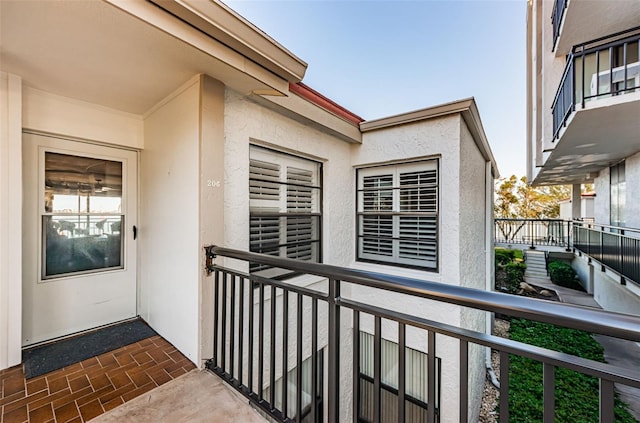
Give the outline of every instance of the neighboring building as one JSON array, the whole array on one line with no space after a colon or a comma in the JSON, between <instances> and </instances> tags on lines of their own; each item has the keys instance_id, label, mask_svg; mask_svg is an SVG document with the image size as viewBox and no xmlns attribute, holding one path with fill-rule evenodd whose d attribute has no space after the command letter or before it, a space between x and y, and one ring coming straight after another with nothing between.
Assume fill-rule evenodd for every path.
<instances>
[{"instance_id":1,"label":"neighboring building","mask_svg":"<svg viewBox=\"0 0 640 423\"><path fill-rule=\"evenodd\" d=\"M594 221L595 211L594 212L595 193L591 192L592 193L585 193L581 194L580 205L580 212L577 218L590 222ZM565 220L573 220L573 201L569 198L559 201L559 205L560 209L559 214L559 218Z\"/></svg>"},{"instance_id":2,"label":"neighboring building","mask_svg":"<svg viewBox=\"0 0 640 423\"><path fill-rule=\"evenodd\" d=\"M535 185L573 184L571 218L583 217L580 208L580 184L593 183L595 188L594 211L595 224L626 228L640 228L640 2L632 0L606 1L552 0L529 0L527 23L527 177ZM590 259L583 255L573 263L599 303L606 309L637 314L640 307L640 288L634 283L625 284L624 278L604 266L594 266ZM609 232L623 233L615 228L604 228ZM625 230L625 236L634 236L635 231Z\"/></svg>"},{"instance_id":3,"label":"neighboring building","mask_svg":"<svg viewBox=\"0 0 640 423\"><path fill-rule=\"evenodd\" d=\"M139 315L198 366L212 356L212 283L205 273L203 247L211 244L481 289L492 288L492 228L493 180L499 175L473 98L367 122L301 83L308 65L221 3L192 1L134 2L113 0L78 2L1 2L0 126L0 370L21 362L21 348ZM345 295L435 320L484 332L487 314L442 303L437 304L390 294L382 300L366 288L356 287ZM436 352L442 361L442 404L457 404L458 341L442 340ZM484 381L485 349L471 346L469 358L470 402L479 404ZM318 278L287 275L277 269L246 265L224 259L224 265L306 286L319 284ZM408 335L407 345L415 350L416 361L426 349L425 339ZM457 405L440 410L441 422L459 421ZM476 422L478 409L469 413ZM363 321L362 332L371 330Z\"/></svg>"}]
</instances>

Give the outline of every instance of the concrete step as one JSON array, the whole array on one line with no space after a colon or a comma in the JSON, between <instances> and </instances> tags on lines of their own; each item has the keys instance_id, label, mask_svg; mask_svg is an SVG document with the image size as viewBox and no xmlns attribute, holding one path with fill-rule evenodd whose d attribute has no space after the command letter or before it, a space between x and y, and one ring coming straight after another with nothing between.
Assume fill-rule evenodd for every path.
<instances>
[{"instance_id":1,"label":"concrete step","mask_svg":"<svg viewBox=\"0 0 640 423\"><path fill-rule=\"evenodd\" d=\"M525 273L527 275L532 274L547 275L547 271L544 269L533 269L529 270L526 270Z\"/></svg>"}]
</instances>

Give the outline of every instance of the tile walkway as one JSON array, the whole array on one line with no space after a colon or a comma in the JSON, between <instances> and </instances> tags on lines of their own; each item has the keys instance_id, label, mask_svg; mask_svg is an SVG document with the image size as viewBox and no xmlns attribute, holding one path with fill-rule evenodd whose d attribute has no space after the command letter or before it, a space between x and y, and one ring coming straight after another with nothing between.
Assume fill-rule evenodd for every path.
<instances>
[{"instance_id":1,"label":"tile walkway","mask_svg":"<svg viewBox=\"0 0 640 423\"><path fill-rule=\"evenodd\" d=\"M194 369L195 365L184 356L171 344L158 335L144 340L29 380L25 380L22 365L0 371L0 423L46 423L85 422Z\"/></svg>"}]
</instances>

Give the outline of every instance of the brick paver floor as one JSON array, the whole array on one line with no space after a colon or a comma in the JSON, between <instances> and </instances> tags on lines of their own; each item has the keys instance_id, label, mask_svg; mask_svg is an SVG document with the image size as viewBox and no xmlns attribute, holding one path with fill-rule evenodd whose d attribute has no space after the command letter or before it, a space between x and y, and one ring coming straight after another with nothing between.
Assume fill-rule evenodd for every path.
<instances>
[{"instance_id":1,"label":"brick paver floor","mask_svg":"<svg viewBox=\"0 0 640 423\"><path fill-rule=\"evenodd\" d=\"M144 340L29 380L25 379L22 364L0 371L0 423L46 423L85 422L99 415L194 369L195 365L184 356L171 344L158 335Z\"/></svg>"}]
</instances>

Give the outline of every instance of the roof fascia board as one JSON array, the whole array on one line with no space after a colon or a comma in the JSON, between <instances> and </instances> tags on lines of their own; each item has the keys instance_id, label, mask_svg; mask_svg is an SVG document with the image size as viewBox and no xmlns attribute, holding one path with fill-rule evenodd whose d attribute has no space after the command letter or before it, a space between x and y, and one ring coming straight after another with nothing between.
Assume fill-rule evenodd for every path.
<instances>
[{"instance_id":1,"label":"roof fascia board","mask_svg":"<svg viewBox=\"0 0 640 423\"><path fill-rule=\"evenodd\" d=\"M466 99L458 101L439 105L406 113L395 115L388 117L362 122L360 125L362 132L366 132L409 123L416 122L422 120L459 113L469 108L473 99Z\"/></svg>"},{"instance_id":2,"label":"roof fascia board","mask_svg":"<svg viewBox=\"0 0 640 423\"><path fill-rule=\"evenodd\" d=\"M443 104L432 107L379 119L362 122L359 127L363 133L367 132L439 117L460 114L472 135L476 145L485 160L491 162L492 169L492 173L495 179L499 177L499 173L495 159L492 153L485 133L483 128L478 110L474 98L470 98Z\"/></svg>"},{"instance_id":3,"label":"roof fascia board","mask_svg":"<svg viewBox=\"0 0 640 423\"><path fill-rule=\"evenodd\" d=\"M294 84L290 83L289 88L291 92L317 105L340 118L352 123L354 125L358 125L365 120L364 119L336 103L322 94L300 82L301 83Z\"/></svg>"},{"instance_id":4,"label":"roof fascia board","mask_svg":"<svg viewBox=\"0 0 640 423\"><path fill-rule=\"evenodd\" d=\"M303 78L307 68L307 64L248 21L219 1L185 0L149 0L184 21L196 29L204 33L258 64L290 82L299 82Z\"/></svg>"},{"instance_id":5,"label":"roof fascia board","mask_svg":"<svg viewBox=\"0 0 640 423\"><path fill-rule=\"evenodd\" d=\"M196 29L160 8L149 2L122 0L102 0L134 17L160 30L213 57L232 68L256 80L257 84L265 85L273 90L272 95L284 95L288 93L289 84L287 80L282 78L254 62L215 39ZM247 94L256 88L255 86L248 87L233 86L232 88ZM215 78L216 74L210 75Z\"/></svg>"},{"instance_id":6,"label":"roof fascia board","mask_svg":"<svg viewBox=\"0 0 640 423\"><path fill-rule=\"evenodd\" d=\"M358 126L339 117L310 101L294 93L290 93L288 97L254 95L250 97L255 102L301 123L309 126L347 142L358 144L362 143L362 134Z\"/></svg>"},{"instance_id":7,"label":"roof fascia board","mask_svg":"<svg viewBox=\"0 0 640 423\"><path fill-rule=\"evenodd\" d=\"M497 165L486 136L475 101L472 99L470 106L467 110L462 111L461 115L464 121L472 135L477 147L485 160L491 162L492 172L494 178L496 179L500 177L499 171Z\"/></svg>"}]
</instances>

